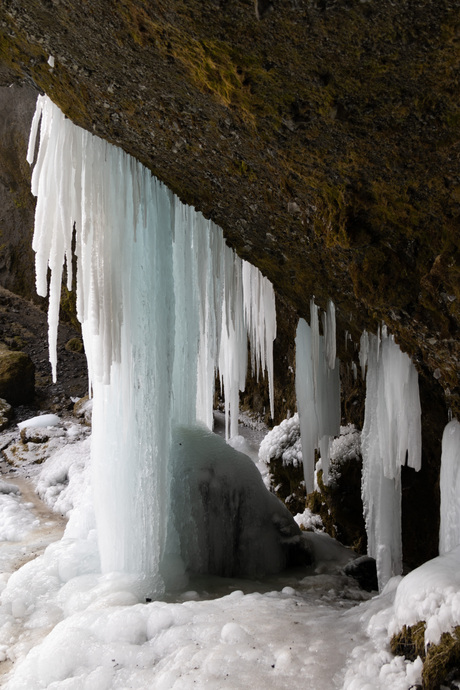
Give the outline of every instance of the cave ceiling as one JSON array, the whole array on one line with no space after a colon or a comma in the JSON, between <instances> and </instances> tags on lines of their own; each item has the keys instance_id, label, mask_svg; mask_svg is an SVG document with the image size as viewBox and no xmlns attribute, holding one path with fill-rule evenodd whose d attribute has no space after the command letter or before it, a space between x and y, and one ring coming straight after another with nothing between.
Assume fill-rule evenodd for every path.
<instances>
[{"instance_id":1,"label":"cave ceiling","mask_svg":"<svg viewBox=\"0 0 460 690\"><path fill-rule=\"evenodd\" d=\"M278 295L308 320L311 296L324 309L330 297L337 307L340 357L352 357L353 347L345 351L345 331L357 344L363 328L373 331L384 321L424 376L443 389L449 406L460 415L458 326L460 319L459 250L460 171L459 166L459 79L460 27L458 2L443 0L334 0L220 0L112 0L27 0L3 0L0 9L0 79L4 85L19 80L47 93L75 123L117 145L136 157L181 198L221 226L230 245L272 280Z\"/></svg>"}]
</instances>

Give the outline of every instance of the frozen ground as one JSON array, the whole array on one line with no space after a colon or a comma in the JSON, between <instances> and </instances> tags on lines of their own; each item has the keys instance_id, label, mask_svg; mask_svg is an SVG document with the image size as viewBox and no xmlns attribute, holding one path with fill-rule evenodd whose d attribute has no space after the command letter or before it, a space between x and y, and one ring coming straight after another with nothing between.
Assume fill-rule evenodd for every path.
<instances>
[{"instance_id":1,"label":"frozen ground","mask_svg":"<svg viewBox=\"0 0 460 690\"><path fill-rule=\"evenodd\" d=\"M11 464L3 461L0 488L1 571L0 580L0 672L5 689L111 690L117 688L152 688L159 690L198 688L253 688L330 690L334 688L406 690L419 679L419 667L389 654L387 628L393 618L394 580L379 597L370 597L340 571L344 551L324 535L313 535L315 549L323 554L316 568L293 571L261 582L200 578L189 582L186 590L165 596L163 601L140 601L138 580L133 576L99 573L96 540L85 503L87 497L89 444L87 429L70 420L52 428L48 442L19 444L19 430L2 435L2 446ZM245 444L254 451L258 433L237 440L240 449ZM65 519L62 514L70 517L62 540ZM37 486L46 504L33 492ZM43 464L33 464L47 455Z\"/></svg>"}]
</instances>

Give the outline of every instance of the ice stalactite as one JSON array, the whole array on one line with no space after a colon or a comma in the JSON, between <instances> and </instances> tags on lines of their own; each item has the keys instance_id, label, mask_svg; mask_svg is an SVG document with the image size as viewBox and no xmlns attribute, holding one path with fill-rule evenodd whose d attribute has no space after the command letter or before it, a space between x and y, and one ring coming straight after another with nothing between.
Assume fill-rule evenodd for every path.
<instances>
[{"instance_id":1,"label":"ice stalactite","mask_svg":"<svg viewBox=\"0 0 460 690\"><path fill-rule=\"evenodd\" d=\"M439 543L439 555L444 555L460 544L460 423L457 419L453 419L446 426L443 434L442 445L440 482L441 504Z\"/></svg>"},{"instance_id":2,"label":"ice stalactite","mask_svg":"<svg viewBox=\"0 0 460 690\"><path fill-rule=\"evenodd\" d=\"M145 573L149 592L163 589L162 566L177 550L178 538L168 519L171 503L171 469L169 465L172 421L187 426L199 420L211 427L215 375L219 369L225 393L229 434L237 434L238 394L245 384L249 339L254 369L268 370L270 394L273 398L272 346L276 331L273 287L258 271L241 260L226 246L221 229L181 202L142 165L122 151L72 124L46 96L39 96L31 130L27 160L33 165L38 131L41 135L32 177L32 191L37 197L34 240L37 292L46 296L50 268L49 311L50 361L56 378L56 342L63 264L67 265L68 288L71 284L72 236L75 231L77 266L77 313L81 322L94 400L92 454L93 478L98 535L103 570Z\"/></svg>"},{"instance_id":3,"label":"ice stalactite","mask_svg":"<svg viewBox=\"0 0 460 690\"><path fill-rule=\"evenodd\" d=\"M330 454L330 443L333 437L340 433L340 391L339 362L335 355L335 311L332 302L329 303L327 312L323 322L324 335L320 335L319 328L318 308L312 299L311 304L311 323L310 327L303 318L299 320L296 337L296 387L297 405L299 414L303 464L307 492L314 491L315 449L320 450L324 479L327 483Z\"/></svg>"},{"instance_id":4,"label":"ice stalactite","mask_svg":"<svg viewBox=\"0 0 460 690\"><path fill-rule=\"evenodd\" d=\"M401 466L406 464L417 471L421 468L421 413L419 397L417 372L409 357L401 351L384 326L380 335L362 333L360 361L363 371L367 365L365 416L362 434L363 473L362 482L362 493L368 542L368 554L376 559L379 588L383 587L390 578L401 573L402 564L401 515Z\"/></svg>"}]
</instances>

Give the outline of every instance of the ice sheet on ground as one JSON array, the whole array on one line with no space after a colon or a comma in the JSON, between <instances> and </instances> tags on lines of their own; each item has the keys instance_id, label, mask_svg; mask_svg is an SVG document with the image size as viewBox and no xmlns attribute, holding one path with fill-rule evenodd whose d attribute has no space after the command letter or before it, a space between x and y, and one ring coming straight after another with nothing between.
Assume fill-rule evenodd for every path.
<instances>
[{"instance_id":1,"label":"ice sheet on ground","mask_svg":"<svg viewBox=\"0 0 460 690\"><path fill-rule=\"evenodd\" d=\"M49 547L44 555L27 564L13 576L2 575L0 607L0 657L16 661L5 686L11 690L106 688L173 688L183 690L195 686L221 688L262 687L291 690L303 690L307 677L316 690L346 689L351 690L408 690L421 674L417 662L412 664L389 654L387 629L393 614L392 602L397 579L381 596L371 599L349 579L334 571L334 560L329 560L328 572L321 575L296 571L266 582L203 579L191 582L188 589L176 595L176 601L140 602L141 588L135 576L116 574L101 575L98 571L97 544L90 522L82 522L77 513L85 515L84 500L77 510L79 491L75 491L70 521L79 525L79 537L67 537ZM68 485L62 481L69 466L62 453L35 467L38 480L48 487L78 486L77 474L85 475L86 462L77 460ZM80 460L88 450L88 442L78 442ZM27 458L33 464L33 450Z\"/></svg>"},{"instance_id":2,"label":"ice sheet on ground","mask_svg":"<svg viewBox=\"0 0 460 690\"><path fill-rule=\"evenodd\" d=\"M89 483L89 470L87 471L88 462L90 451L90 438L65 446L54 453L41 471L37 483L36 490L41 499L54 510L68 517L71 511L77 503L80 496L87 491Z\"/></svg>"},{"instance_id":3,"label":"ice sheet on ground","mask_svg":"<svg viewBox=\"0 0 460 690\"><path fill-rule=\"evenodd\" d=\"M28 504L24 504L18 491L11 490L7 492L4 491L5 483L0 484L0 541L19 541L24 538L29 531L38 526L39 522Z\"/></svg>"}]
</instances>

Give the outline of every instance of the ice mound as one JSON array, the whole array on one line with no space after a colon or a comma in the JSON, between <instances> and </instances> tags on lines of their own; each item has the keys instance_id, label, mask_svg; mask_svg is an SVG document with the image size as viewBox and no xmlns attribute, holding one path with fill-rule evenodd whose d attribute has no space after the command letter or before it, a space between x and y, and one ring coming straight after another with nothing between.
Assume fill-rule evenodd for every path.
<instances>
[{"instance_id":1,"label":"ice mound","mask_svg":"<svg viewBox=\"0 0 460 690\"><path fill-rule=\"evenodd\" d=\"M55 426L59 424L61 420L57 415L53 414L45 414L43 415L37 416L23 421L18 423L17 425L20 430L30 427L50 427Z\"/></svg>"},{"instance_id":2,"label":"ice mound","mask_svg":"<svg viewBox=\"0 0 460 690\"><path fill-rule=\"evenodd\" d=\"M204 573L225 576L254 577L281 571L298 555L308 561L309 555L304 548L299 527L285 506L266 489L259 472L250 458L232 448L221 439L204 428L179 427L174 430L172 446L173 467L176 477L173 501L176 529L180 537L180 553L186 568L190 573Z\"/></svg>"}]
</instances>

